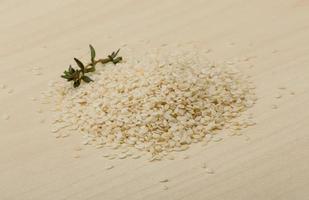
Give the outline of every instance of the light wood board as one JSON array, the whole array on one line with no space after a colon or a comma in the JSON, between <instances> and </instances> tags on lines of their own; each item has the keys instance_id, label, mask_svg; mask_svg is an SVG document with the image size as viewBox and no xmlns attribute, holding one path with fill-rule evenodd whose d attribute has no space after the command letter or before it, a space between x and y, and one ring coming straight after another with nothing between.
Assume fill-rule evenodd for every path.
<instances>
[{"instance_id":1,"label":"light wood board","mask_svg":"<svg viewBox=\"0 0 309 200\"><path fill-rule=\"evenodd\" d=\"M0 89L0 115L9 114L10 120L0 119L0 200L57 200L72 199L76 200L115 199L177 199L214 200L229 199L288 200L292 199L303 200L308 199L309 175L309 2L305 0L223 0L219 1L203 0L170 0L164 1L150 0L146 1L138 0L109 1L104 0L49 0L0 0L0 84L6 83L7 89ZM240 69L251 76L257 87L258 102L251 111L254 115L257 125L242 132L244 136L234 137L225 137L223 141L211 144L205 148L195 145L186 152L177 154L176 160L151 163L144 160L107 160L102 157L102 151L89 147L80 152L80 158L74 158L76 153L73 149L81 142L80 134L57 140L50 132L50 124L39 121L48 116L48 111L37 113L40 106L30 99L46 89L49 79L56 79L71 62L74 56L88 60L88 44L93 44L101 56L124 45L137 47L141 50L167 44L181 44L197 40L207 48L211 49L210 58L216 61L235 60L240 63ZM42 76L36 76L28 69L35 66L42 67ZM201 165L205 161L216 173L207 175ZM116 167L111 170L104 169L110 163ZM160 183L161 178L169 178L169 183ZM281 99L274 98L277 93L283 94ZM285 86L287 90L279 91L279 86ZM181 159L185 155L190 155L189 159ZM278 105L278 109L272 109L273 104ZM164 185L168 185L168 190L164 190Z\"/></svg>"}]
</instances>

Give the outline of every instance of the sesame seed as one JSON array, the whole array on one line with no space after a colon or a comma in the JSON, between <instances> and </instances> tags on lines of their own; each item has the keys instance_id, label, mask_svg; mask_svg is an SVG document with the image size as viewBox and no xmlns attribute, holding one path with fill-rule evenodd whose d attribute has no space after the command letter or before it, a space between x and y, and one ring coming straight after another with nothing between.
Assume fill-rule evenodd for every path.
<instances>
[{"instance_id":1,"label":"sesame seed","mask_svg":"<svg viewBox=\"0 0 309 200\"><path fill-rule=\"evenodd\" d=\"M272 105L272 109L278 109L278 106L276 105Z\"/></svg>"},{"instance_id":2,"label":"sesame seed","mask_svg":"<svg viewBox=\"0 0 309 200\"><path fill-rule=\"evenodd\" d=\"M124 159L128 156L126 154L122 154L117 157L120 159Z\"/></svg>"},{"instance_id":3,"label":"sesame seed","mask_svg":"<svg viewBox=\"0 0 309 200\"><path fill-rule=\"evenodd\" d=\"M139 159L140 157L140 155L133 155L132 158L135 159Z\"/></svg>"},{"instance_id":4,"label":"sesame seed","mask_svg":"<svg viewBox=\"0 0 309 200\"><path fill-rule=\"evenodd\" d=\"M114 166L113 165L109 165L105 167L106 170L110 170L114 168Z\"/></svg>"},{"instance_id":5,"label":"sesame seed","mask_svg":"<svg viewBox=\"0 0 309 200\"><path fill-rule=\"evenodd\" d=\"M10 89L6 92L8 92L8 94L12 94L14 91L14 89Z\"/></svg>"},{"instance_id":6,"label":"sesame seed","mask_svg":"<svg viewBox=\"0 0 309 200\"><path fill-rule=\"evenodd\" d=\"M74 158L80 158L80 155L74 155Z\"/></svg>"},{"instance_id":7,"label":"sesame seed","mask_svg":"<svg viewBox=\"0 0 309 200\"><path fill-rule=\"evenodd\" d=\"M73 149L76 151L81 151L83 149L79 146L78 146Z\"/></svg>"},{"instance_id":8,"label":"sesame seed","mask_svg":"<svg viewBox=\"0 0 309 200\"><path fill-rule=\"evenodd\" d=\"M286 88L285 86L279 86L278 89L283 90L287 89Z\"/></svg>"},{"instance_id":9,"label":"sesame seed","mask_svg":"<svg viewBox=\"0 0 309 200\"><path fill-rule=\"evenodd\" d=\"M5 120L9 120L10 119L10 115L7 114L3 114L2 118Z\"/></svg>"},{"instance_id":10,"label":"sesame seed","mask_svg":"<svg viewBox=\"0 0 309 200\"><path fill-rule=\"evenodd\" d=\"M206 173L210 174L214 174L214 170L210 168L206 167L205 169Z\"/></svg>"},{"instance_id":11,"label":"sesame seed","mask_svg":"<svg viewBox=\"0 0 309 200\"><path fill-rule=\"evenodd\" d=\"M0 89L5 89L7 86L4 84L0 84Z\"/></svg>"},{"instance_id":12,"label":"sesame seed","mask_svg":"<svg viewBox=\"0 0 309 200\"><path fill-rule=\"evenodd\" d=\"M223 138L219 137L215 137L211 140L214 142L219 142L223 140Z\"/></svg>"},{"instance_id":13,"label":"sesame seed","mask_svg":"<svg viewBox=\"0 0 309 200\"><path fill-rule=\"evenodd\" d=\"M276 93L275 98L279 99L283 96L281 94L277 94Z\"/></svg>"},{"instance_id":14,"label":"sesame seed","mask_svg":"<svg viewBox=\"0 0 309 200\"><path fill-rule=\"evenodd\" d=\"M165 178L163 179L161 179L160 182L163 183L169 182L169 179Z\"/></svg>"}]
</instances>

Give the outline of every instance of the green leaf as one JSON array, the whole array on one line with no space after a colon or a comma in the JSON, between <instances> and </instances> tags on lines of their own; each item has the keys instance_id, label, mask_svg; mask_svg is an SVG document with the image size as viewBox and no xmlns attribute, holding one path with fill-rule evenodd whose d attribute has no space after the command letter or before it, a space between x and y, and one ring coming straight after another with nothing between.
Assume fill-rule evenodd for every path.
<instances>
[{"instance_id":1,"label":"green leaf","mask_svg":"<svg viewBox=\"0 0 309 200\"><path fill-rule=\"evenodd\" d=\"M122 57L117 57L117 58L112 60L113 64L116 64L120 62L121 60L122 62Z\"/></svg>"},{"instance_id":2,"label":"green leaf","mask_svg":"<svg viewBox=\"0 0 309 200\"><path fill-rule=\"evenodd\" d=\"M94 81L92 79L87 76L83 76L81 77L84 82L88 83Z\"/></svg>"},{"instance_id":3,"label":"green leaf","mask_svg":"<svg viewBox=\"0 0 309 200\"><path fill-rule=\"evenodd\" d=\"M73 79L73 77L66 75L61 75L62 78L67 79L67 81L72 81Z\"/></svg>"},{"instance_id":4,"label":"green leaf","mask_svg":"<svg viewBox=\"0 0 309 200\"><path fill-rule=\"evenodd\" d=\"M114 55L115 58L118 54L120 50L119 48Z\"/></svg>"},{"instance_id":5,"label":"green leaf","mask_svg":"<svg viewBox=\"0 0 309 200\"><path fill-rule=\"evenodd\" d=\"M94 72L95 71L95 67L92 67L87 69L86 68L85 73L91 72Z\"/></svg>"},{"instance_id":6,"label":"green leaf","mask_svg":"<svg viewBox=\"0 0 309 200\"><path fill-rule=\"evenodd\" d=\"M80 84L80 80L78 80L74 81L74 85L73 83L74 88L77 88Z\"/></svg>"},{"instance_id":7,"label":"green leaf","mask_svg":"<svg viewBox=\"0 0 309 200\"><path fill-rule=\"evenodd\" d=\"M84 66L84 65L81 61L76 58L74 58L75 61L80 68L81 68L82 72L83 72L85 67Z\"/></svg>"},{"instance_id":8,"label":"green leaf","mask_svg":"<svg viewBox=\"0 0 309 200\"><path fill-rule=\"evenodd\" d=\"M69 71L64 71L64 74L68 76L72 76L72 73L68 72Z\"/></svg>"},{"instance_id":9,"label":"green leaf","mask_svg":"<svg viewBox=\"0 0 309 200\"><path fill-rule=\"evenodd\" d=\"M69 69L69 71L72 75L75 71L75 68L74 70L70 64Z\"/></svg>"},{"instance_id":10,"label":"green leaf","mask_svg":"<svg viewBox=\"0 0 309 200\"><path fill-rule=\"evenodd\" d=\"M66 79L70 78L66 75L61 75L62 78Z\"/></svg>"},{"instance_id":11,"label":"green leaf","mask_svg":"<svg viewBox=\"0 0 309 200\"><path fill-rule=\"evenodd\" d=\"M91 57L91 62L94 63L94 61L96 54L94 47L90 44L89 47L90 47Z\"/></svg>"}]
</instances>

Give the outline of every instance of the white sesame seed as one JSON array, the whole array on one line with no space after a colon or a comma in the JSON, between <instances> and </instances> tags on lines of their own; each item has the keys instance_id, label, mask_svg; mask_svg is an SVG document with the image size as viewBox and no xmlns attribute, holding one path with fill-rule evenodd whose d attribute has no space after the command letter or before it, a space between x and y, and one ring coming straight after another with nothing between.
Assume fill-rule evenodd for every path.
<instances>
[{"instance_id":1,"label":"white sesame seed","mask_svg":"<svg viewBox=\"0 0 309 200\"><path fill-rule=\"evenodd\" d=\"M3 114L2 118L5 120L9 120L10 118L11 117L7 114Z\"/></svg>"},{"instance_id":2,"label":"white sesame seed","mask_svg":"<svg viewBox=\"0 0 309 200\"><path fill-rule=\"evenodd\" d=\"M80 155L76 154L78 155L74 155L74 158L80 158Z\"/></svg>"},{"instance_id":3,"label":"white sesame seed","mask_svg":"<svg viewBox=\"0 0 309 200\"><path fill-rule=\"evenodd\" d=\"M140 155L136 154L138 155L133 155L132 158L135 159L139 159L140 157Z\"/></svg>"},{"instance_id":4,"label":"white sesame seed","mask_svg":"<svg viewBox=\"0 0 309 200\"><path fill-rule=\"evenodd\" d=\"M205 169L206 173L210 174L214 174L214 170L208 167L206 168Z\"/></svg>"},{"instance_id":5,"label":"white sesame seed","mask_svg":"<svg viewBox=\"0 0 309 200\"><path fill-rule=\"evenodd\" d=\"M7 86L4 84L0 84L0 89L5 89Z\"/></svg>"},{"instance_id":6,"label":"white sesame seed","mask_svg":"<svg viewBox=\"0 0 309 200\"><path fill-rule=\"evenodd\" d=\"M117 156L116 154L112 154L110 155L109 155L108 159L111 160L115 159Z\"/></svg>"},{"instance_id":7,"label":"white sesame seed","mask_svg":"<svg viewBox=\"0 0 309 200\"><path fill-rule=\"evenodd\" d=\"M285 86L279 86L278 89L283 90L287 89L286 88Z\"/></svg>"},{"instance_id":8,"label":"white sesame seed","mask_svg":"<svg viewBox=\"0 0 309 200\"><path fill-rule=\"evenodd\" d=\"M8 92L8 94L12 94L14 91L14 89L10 89L6 92Z\"/></svg>"},{"instance_id":9,"label":"white sesame seed","mask_svg":"<svg viewBox=\"0 0 309 200\"><path fill-rule=\"evenodd\" d=\"M81 151L83 149L79 146L77 146L73 149L76 151Z\"/></svg>"},{"instance_id":10,"label":"white sesame seed","mask_svg":"<svg viewBox=\"0 0 309 200\"><path fill-rule=\"evenodd\" d=\"M277 94L276 93L275 98L279 99L283 96L281 94Z\"/></svg>"},{"instance_id":11,"label":"white sesame seed","mask_svg":"<svg viewBox=\"0 0 309 200\"><path fill-rule=\"evenodd\" d=\"M114 166L113 165L109 165L105 167L106 170L110 170L114 168Z\"/></svg>"},{"instance_id":12,"label":"white sesame seed","mask_svg":"<svg viewBox=\"0 0 309 200\"><path fill-rule=\"evenodd\" d=\"M122 154L117 157L120 159L124 159L128 156L126 154Z\"/></svg>"},{"instance_id":13,"label":"white sesame seed","mask_svg":"<svg viewBox=\"0 0 309 200\"><path fill-rule=\"evenodd\" d=\"M272 109L278 109L278 106L276 105L272 105Z\"/></svg>"},{"instance_id":14,"label":"white sesame seed","mask_svg":"<svg viewBox=\"0 0 309 200\"><path fill-rule=\"evenodd\" d=\"M207 168L207 164L205 162L203 163L202 164L202 168Z\"/></svg>"},{"instance_id":15,"label":"white sesame seed","mask_svg":"<svg viewBox=\"0 0 309 200\"><path fill-rule=\"evenodd\" d=\"M102 156L107 158L108 157L111 155L108 153L104 153Z\"/></svg>"},{"instance_id":16,"label":"white sesame seed","mask_svg":"<svg viewBox=\"0 0 309 200\"><path fill-rule=\"evenodd\" d=\"M167 159L172 160L176 159L175 158L173 155L169 155L168 154Z\"/></svg>"},{"instance_id":17,"label":"white sesame seed","mask_svg":"<svg viewBox=\"0 0 309 200\"><path fill-rule=\"evenodd\" d=\"M218 142L223 140L223 138L219 137L215 137L211 140L214 142Z\"/></svg>"},{"instance_id":18,"label":"white sesame seed","mask_svg":"<svg viewBox=\"0 0 309 200\"><path fill-rule=\"evenodd\" d=\"M169 182L169 179L165 178L163 179L161 179L160 182L163 183Z\"/></svg>"},{"instance_id":19,"label":"white sesame seed","mask_svg":"<svg viewBox=\"0 0 309 200\"><path fill-rule=\"evenodd\" d=\"M38 109L37 112L38 113L40 114L44 112L43 111L42 109Z\"/></svg>"}]
</instances>

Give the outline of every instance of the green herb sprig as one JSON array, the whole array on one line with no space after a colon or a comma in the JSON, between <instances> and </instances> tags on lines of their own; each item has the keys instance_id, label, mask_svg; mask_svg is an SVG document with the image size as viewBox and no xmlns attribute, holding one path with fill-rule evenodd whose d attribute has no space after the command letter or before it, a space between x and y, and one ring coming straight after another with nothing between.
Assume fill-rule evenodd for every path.
<instances>
[{"instance_id":1,"label":"green herb sprig","mask_svg":"<svg viewBox=\"0 0 309 200\"><path fill-rule=\"evenodd\" d=\"M93 46L89 44L91 56L91 62L86 65L83 64L79 59L75 58L74 59L79 69L75 69L70 65L68 69L69 70L65 70L63 75L60 76L68 81L73 81L73 87L76 88L80 85L82 81L88 83L93 81L90 77L86 76L87 73L96 71L95 65L99 63L104 64L111 62L114 64L116 64L122 61L122 57L118 56L117 58L117 56L120 50L119 48L116 52L112 52L112 54L108 55L107 58L95 60L96 54L96 52Z\"/></svg>"}]
</instances>

